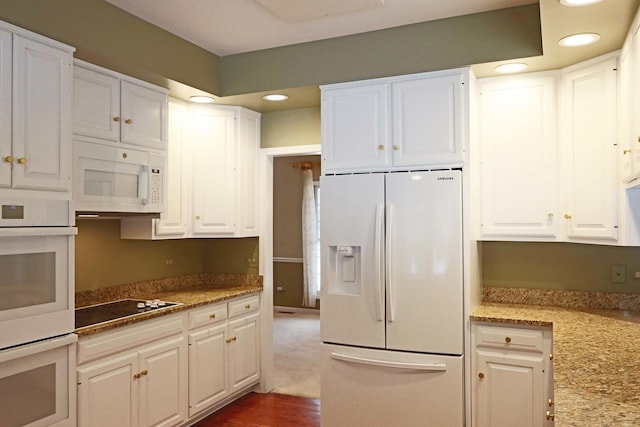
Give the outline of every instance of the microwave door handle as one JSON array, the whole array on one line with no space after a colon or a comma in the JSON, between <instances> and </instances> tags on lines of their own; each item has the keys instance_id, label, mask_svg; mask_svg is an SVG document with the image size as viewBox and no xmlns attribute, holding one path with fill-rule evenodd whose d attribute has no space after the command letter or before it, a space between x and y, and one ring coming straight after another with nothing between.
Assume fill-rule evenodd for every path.
<instances>
[{"instance_id":1,"label":"microwave door handle","mask_svg":"<svg viewBox=\"0 0 640 427\"><path fill-rule=\"evenodd\" d=\"M147 166L143 165L140 172L138 182L138 194L142 205L146 205L148 203L149 183L149 171Z\"/></svg>"}]
</instances>

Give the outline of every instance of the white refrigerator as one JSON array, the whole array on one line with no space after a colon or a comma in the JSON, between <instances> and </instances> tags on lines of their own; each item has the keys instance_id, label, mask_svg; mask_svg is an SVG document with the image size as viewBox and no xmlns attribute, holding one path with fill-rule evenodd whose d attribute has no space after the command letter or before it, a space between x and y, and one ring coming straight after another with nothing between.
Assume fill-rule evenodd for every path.
<instances>
[{"instance_id":1,"label":"white refrigerator","mask_svg":"<svg viewBox=\"0 0 640 427\"><path fill-rule=\"evenodd\" d=\"M462 176L459 170L401 172L322 176L321 181L321 333L323 341L321 355L321 418L323 427L392 426L462 426L464 422L463 359L463 313Z\"/></svg>"}]
</instances>

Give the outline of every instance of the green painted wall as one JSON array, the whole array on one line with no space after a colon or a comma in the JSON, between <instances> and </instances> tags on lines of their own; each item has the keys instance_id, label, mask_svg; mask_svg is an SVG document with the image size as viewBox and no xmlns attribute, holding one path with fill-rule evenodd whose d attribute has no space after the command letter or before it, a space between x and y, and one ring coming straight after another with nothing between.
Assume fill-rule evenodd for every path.
<instances>
[{"instance_id":1,"label":"green painted wall","mask_svg":"<svg viewBox=\"0 0 640 427\"><path fill-rule=\"evenodd\" d=\"M221 92L218 85L219 57L201 48L124 11L103 0L0 0L0 19L21 27L76 47L75 57L117 71L169 88L170 79L215 94Z\"/></svg>"},{"instance_id":2,"label":"green painted wall","mask_svg":"<svg viewBox=\"0 0 640 427\"><path fill-rule=\"evenodd\" d=\"M640 247L622 247L598 245L559 243L504 242L482 242L483 264L483 284L488 286L522 288L559 289L563 290L640 293L640 279L633 279L633 271L640 271ZM626 273L625 284L611 284L611 265L626 265Z\"/></svg>"},{"instance_id":3,"label":"green painted wall","mask_svg":"<svg viewBox=\"0 0 640 427\"><path fill-rule=\"evenodd\" d=\"M78 234L76 238L76 291L83 291L202 272L223 273L258 274L257 263L250 265L249 259L257 259L258 249L258 238L236 239L188 239L149 241L120 239L120 221L116 219L110 220L100 220L77 220Z\"/></svg>"},{"instance_id":4,"label":"green painted wall","mask_svg":"<svg viewBox=\"0 0 640 427\"><path fill-rule=\"evenodd\" d=\"M360 34L221 57L220 84L224 96L294 87L341 82L451 68L492 61L542 55L539 3L530 5L421 23Z\"/></svg>"},{"instance_id":5,"label":"green painted wall","mask_svg":"<svg viewBox=\"0 0 640 427\"><path fill-rule=\"evenodd\" d=\"M172 80L216 95L226 96L399 74L449 68L502 59L536 56L542 53L539 7L537 3L526 6L452 18L308 43L227 56L221 58L128 13L103 0L0 0L0 19L77 47L76 57L169 88Z\"/></svg>"},{"instance_id":6,"label":"green painted wall","mask_svg":"<svg viewBox=\"0 0 640 427\"><path fill-rule=\"evenodd\" d=\"M261 147L266 148L286 146L309 145L319 145L321 142L320 107L313 107L311 108L305 108L265 113L261 117Z\"/></svg>"}]
</instances>

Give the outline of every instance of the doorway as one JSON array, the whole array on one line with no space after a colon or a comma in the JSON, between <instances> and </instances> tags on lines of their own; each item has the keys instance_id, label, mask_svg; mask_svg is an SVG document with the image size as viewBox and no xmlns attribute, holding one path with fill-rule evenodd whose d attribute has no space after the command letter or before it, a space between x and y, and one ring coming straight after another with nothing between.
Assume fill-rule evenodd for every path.
<instances>
[{"instance_id":1,"label":"doorway","mask_svg":"<svg viewBox=\"0 0 640 427\"><path fill-rule=\"evenodd\" d=\"M276 158L297 156L316 155L320 154L320 145L306 145L302 146L267 148L260 150L260 175L263 179L260 193L261 197L260 206L262 206L261 231L259 243L259 251L261 255L260 269L259 273L263 276L264 289L263 294L262 328L263 328L261 347L262 361L262 378L259 391L266 392L273 390L275 386L274 377L274 340L273 336L274 316L274 270L273 266L274 256L273 216L274 172L274 162Z\"/></svg>"}]
</instances>

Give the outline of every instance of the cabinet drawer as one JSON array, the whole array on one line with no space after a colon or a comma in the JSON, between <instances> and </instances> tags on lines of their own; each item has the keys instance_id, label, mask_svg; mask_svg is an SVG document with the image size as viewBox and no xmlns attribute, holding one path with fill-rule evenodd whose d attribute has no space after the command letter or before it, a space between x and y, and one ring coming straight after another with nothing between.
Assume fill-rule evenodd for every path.
<instances>
[{"instance_id":1,"label":"cabinet drawer","mask_svg":"<svg viewBox=\"0 0 640 427\"><path fill-rule=\"evenodd\" d=\"M257 311L259 308L259 295L254 295L249 297L248 297L229 302L229 317L232 317L243 314Z\"/></svg>"},{"instance_id":2,"label":"cabinet drawer","mask_svg":"<svg viewBox=\"0 0 640 427\"><path fill-rule=\"evenodd\" d=\"M211 324L214 324L223 321L227 319L227 303L222 303L220 304L214 304L210 305L190 311L189 316L189 329Z\"/></svg>"},{"instance_id":3,"label":"cabinet drawer","mask_svg":"<svg viewBox=\"0 0 640 427\"><path fill-rule=\"evenodd\" d=\"M476 347L486 347L538 352L542 352L544 348L544 338L543 331L539 329L516 328L482 325L478 325L476 329Z\"/></svg>"}]
</instances>

